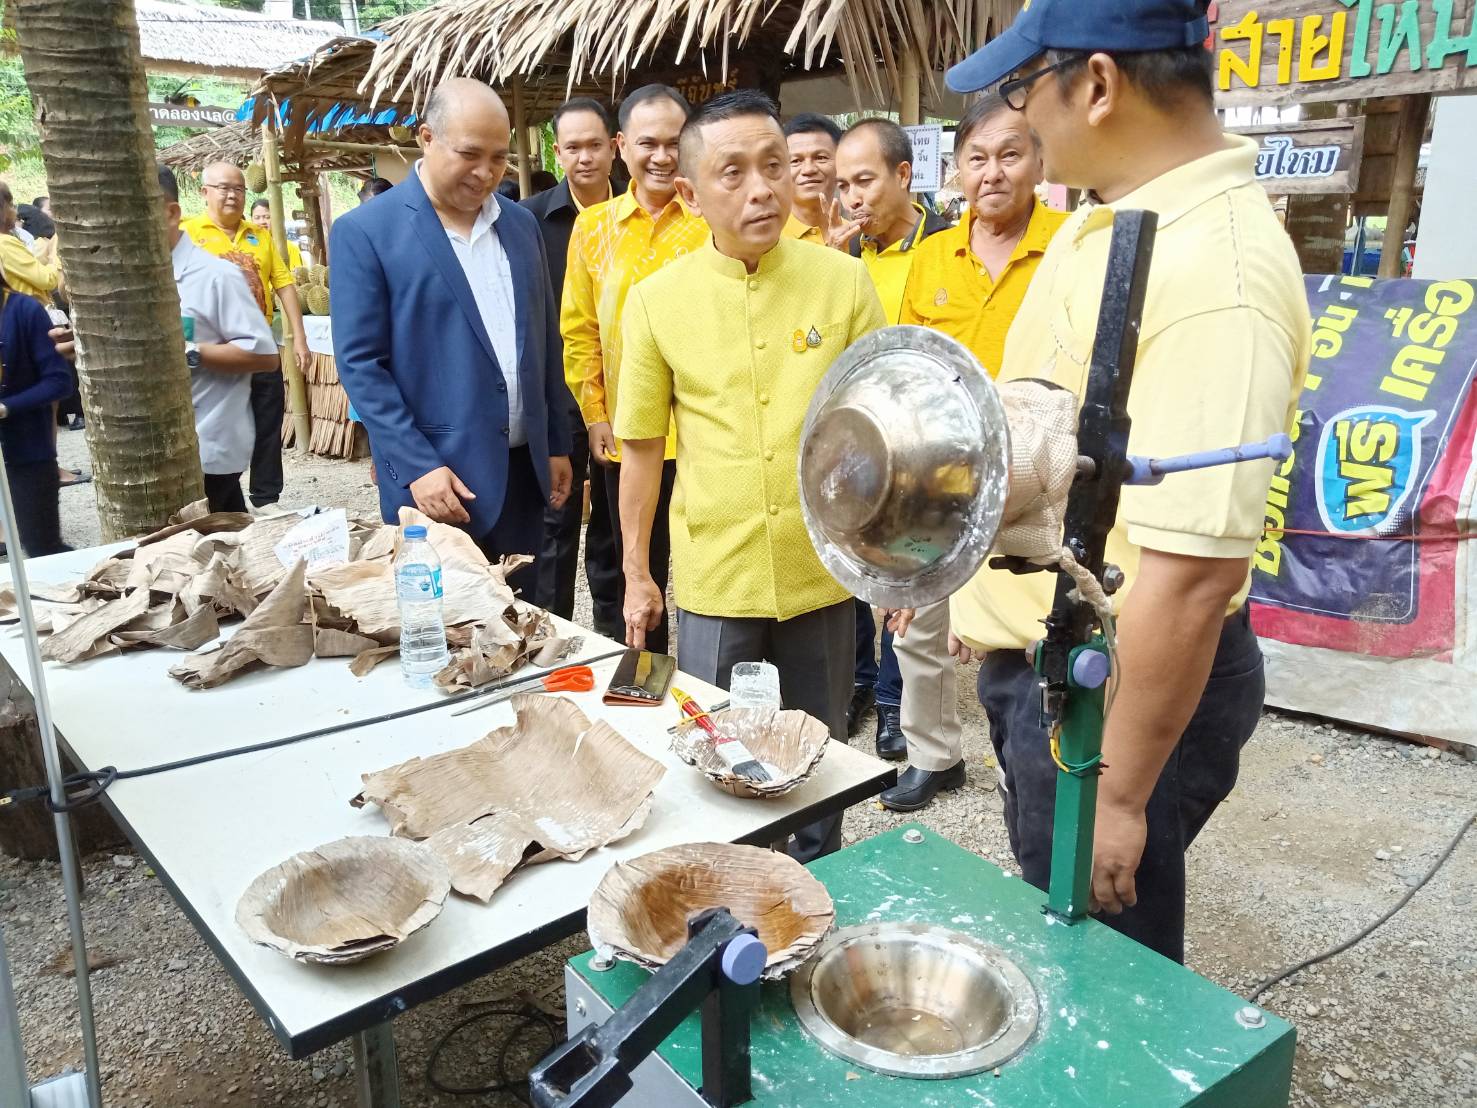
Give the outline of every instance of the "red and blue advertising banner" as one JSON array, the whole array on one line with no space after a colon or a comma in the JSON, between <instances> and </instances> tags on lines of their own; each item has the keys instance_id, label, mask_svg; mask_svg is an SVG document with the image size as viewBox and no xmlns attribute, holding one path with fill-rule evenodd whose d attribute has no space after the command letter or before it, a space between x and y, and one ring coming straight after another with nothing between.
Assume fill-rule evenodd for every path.
<instances>
[{"instance_id":1,"label":"red and blue advertising banner","mask_svg":"<svg viewBox=\"0 0 1477 1108\"><path fill-rule=\"evenodd\" d=\"M1463 663L1466 650L1466 535L1471 529L1473 445L1477 422L1472 383L1477 370L1477 284L1465 281L1378 280L1364 277L1311 276L1306 279L1313 324L1313 359L1294 425L1294 454L1275 474L1267 505L1266 532L1255 554L1251 597L1257 633L1282 643L1374 658ZM1371 725L1412 731L1410 724L1367 718Z\"/></svg>"}]
</instances>

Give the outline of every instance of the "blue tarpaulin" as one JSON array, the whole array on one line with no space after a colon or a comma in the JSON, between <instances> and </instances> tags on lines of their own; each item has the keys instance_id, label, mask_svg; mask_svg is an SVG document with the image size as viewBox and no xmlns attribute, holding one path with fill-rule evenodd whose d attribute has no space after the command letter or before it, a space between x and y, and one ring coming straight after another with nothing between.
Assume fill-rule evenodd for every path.
<instances>
[{"instance_id":1,"label":"blue tarpaulin","mask_svg":"<svg viewBox=\"0 0 1477 1108\"><path fill-rule=\"evenodd\" d=\"M361 110L357 105L339 102L323 109L316 104L310 109L306 127L307 133L323 133L358 125L412 125L416 120L414 113L404 113L394 108L385 108L372 112ZM292 97L280 103L282 128L285 130L297 120ZM257 99L253 96L243 103L235 115L238 120L252 120ZM381 41L386 37L382 31L369 30L362 37ZM299 62L306 62L309 58L302 58Z\"/></svg>"}]
</instances>

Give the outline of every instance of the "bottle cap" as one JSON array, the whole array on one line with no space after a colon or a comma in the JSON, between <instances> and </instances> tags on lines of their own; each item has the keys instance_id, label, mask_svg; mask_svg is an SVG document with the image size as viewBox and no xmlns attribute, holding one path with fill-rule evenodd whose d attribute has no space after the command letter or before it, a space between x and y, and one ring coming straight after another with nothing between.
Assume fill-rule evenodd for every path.
<instances>
[{"instance_id":1,"label":"bottle cap","mask_svg":"<svg viewBox=\"0 0 1477 1108\"><path fill-rule=\"evenodd\" d=\"M410 525L405 527L404 532L404 538L409 541L418 540L424 540L427 536L427 528L423 525Z\"/></svg>"}]
</instances>

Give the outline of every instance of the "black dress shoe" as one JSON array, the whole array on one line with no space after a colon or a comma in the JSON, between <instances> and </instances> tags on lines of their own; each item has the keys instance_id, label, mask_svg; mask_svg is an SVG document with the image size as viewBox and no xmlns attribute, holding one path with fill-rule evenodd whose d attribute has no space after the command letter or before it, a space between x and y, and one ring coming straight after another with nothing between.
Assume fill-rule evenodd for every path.
<instances>
[{"instance_id":1,"label":"black dress shoe","mask_svg":"<svg viewBox=\"0 0 1477 1108\"><path fill-rule=\"evenodd\" d=\"M910 766L900 777L897 785L881 793L879 798L885 807L895 811L908 812L919 810L930 804L939 791L953 791L963 786L967 778L963 759L954 766L941 771L926 771Z\"/></svg>"},{"instance_id":2,"label":"black dress shoe","mask_svg":"<svg viewBox=\"0 0 1477 1108\"><path fill-rule=\"evenodd\" d=\"M72 417L68 426L69 430L76 431L84 429L85 425L85 418L81 415L76 415Z\"/></svg>"},{"instance_id":3,"label":"black dress shoe","mask_svg":"<svg viewBox=\"0 0 1477 1108\"><path fill-rule=\"evenodd\" d=\"M847 729L848 737L855 734L865 714L875 706L875 692L873 686L856 686L850 701L847 714Z\"/></svg>"},{"instance_id":4,"label":"black dress shoe","mask_svg":"<svg viewBox=\"0 0 1477 1108\"><path fill-rule=\"evenodd\" d=\"M906 740L900 726L900 707L878 704L876 708L878 722L876 736L876 751L879 758L892 761L899 761L905 759L907 753Z\"/></svg>"}]
</instances>

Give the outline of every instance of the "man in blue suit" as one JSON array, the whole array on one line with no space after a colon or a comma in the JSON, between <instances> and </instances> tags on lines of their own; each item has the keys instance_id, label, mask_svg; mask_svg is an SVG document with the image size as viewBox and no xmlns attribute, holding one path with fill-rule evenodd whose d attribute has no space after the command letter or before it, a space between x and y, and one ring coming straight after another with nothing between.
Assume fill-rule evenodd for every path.
<instances>
[{"instance_id":1,"label":"man in blue suit","mask_svg":"<svg viewBox=\"0 0 1477 1108\"><path fill-rule=\"evenodd\" d=\"M481 82L460 78L446 81L433 92L418 133L424 156L400 185L337 219L331 235L331 297L335 358L350 400L367 429L377 471L383 518L394 523L402 506L413 505L434 520L464 527L489 557L539 553L545 505L560 508L570 493L571 476L558 309L536 220L529 212L495 194L508 163L512 127L498 94ZM531 599L537 577L530 566L508 577L510 584Z\"/></svg>"}]
</instances>

